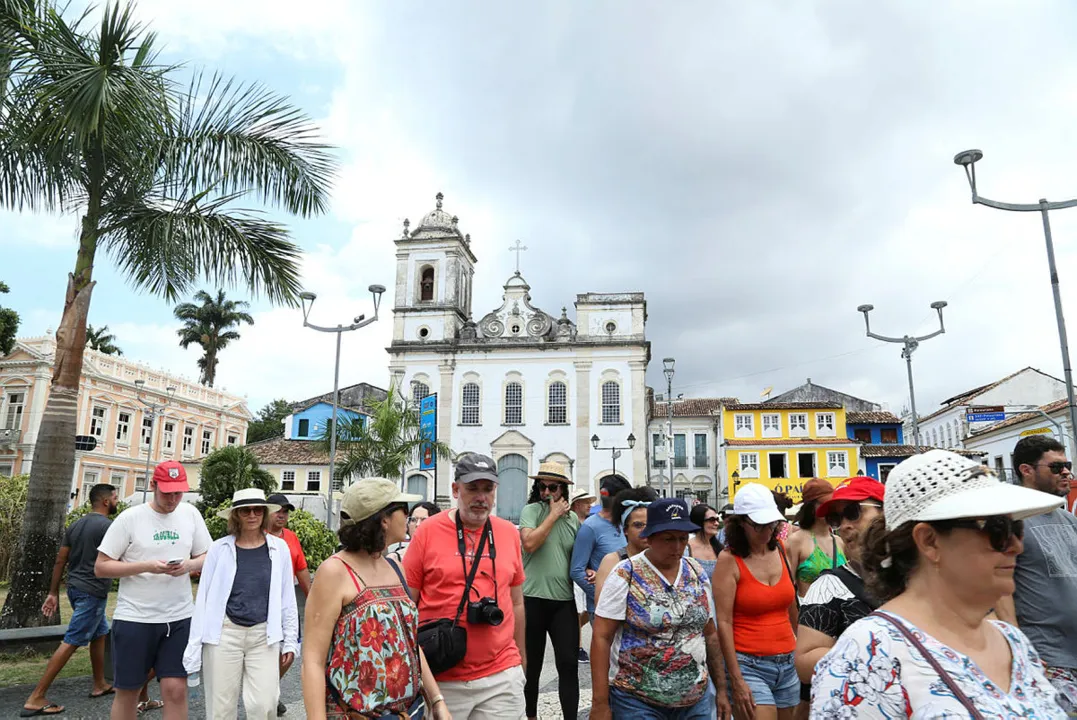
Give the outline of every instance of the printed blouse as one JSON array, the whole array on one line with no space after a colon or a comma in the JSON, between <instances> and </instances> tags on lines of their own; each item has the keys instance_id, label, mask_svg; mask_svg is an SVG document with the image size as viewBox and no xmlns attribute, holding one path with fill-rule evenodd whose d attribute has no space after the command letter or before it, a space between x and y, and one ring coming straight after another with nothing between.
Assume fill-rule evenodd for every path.
<instances>
[{"instance_id":1,"label":"printed blouse","mask_svg":"<svg viewBox=\"0 0 1077 720\"><path fill-rule=\"evenodd\" d=\"M895 719L934 720L967 718L969 713L916 648L889 622L876 616L869 616L852 624L817 666L812 685L811 720ZM1009 624L994 622L1009 644L1012 657L1010 685L1008 693L991 681L970 658L953 650L890 612L910 630L973 703L985 720L1063 720L1066 716L1056 702L1056 692L1045 676L1041 660L1023 633Z\"/></svg>"},{"instance_id":2,"label":"printed blouse","mask_svg":"<svg viewBox=\"0 0 1077 720\"><path fill-rule=\"evenodd\" d=\"M702 698L708 687L708 676L704 630L708 620L714 619L710 579L696 561L689 558L681 558L677 576L671 584L642 552L619 563L606 580L595 611L598 616L622 622L614 637L610 655L609 679L611 686L654 705L672 708L693 706Z\"/></svg>"},{"instance_id":3,"label":"printed blouse","mask_svg":"<svg viewBox=\"0 0 1077 720\"><path fill-rule=\"evenodd\" d=\"M328 718L379 717L383 714L406 712L419 692L421 669L417 646L418 610L402 585L361 587L352 568L345 564L358 592L354 600L343 607L334 629L327 666L327 688L326 705Z\"/></svg>"}]
</instances>

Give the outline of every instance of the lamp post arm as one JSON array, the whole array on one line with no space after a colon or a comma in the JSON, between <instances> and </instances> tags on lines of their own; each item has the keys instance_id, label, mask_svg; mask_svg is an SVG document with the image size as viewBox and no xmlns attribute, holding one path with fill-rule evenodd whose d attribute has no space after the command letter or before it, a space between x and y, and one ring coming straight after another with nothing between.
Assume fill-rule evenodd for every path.
<instances>
[{"instance_id":1,"label":"lamp post arm","mask_svg":"<svg viewBox=\"0 0 1077 720\"><path fill-rule=\"evenodd\" d=\"M357 323L353 323L349 325L340 325L333 327L328 327L320 326L304 321L304 326L321 332L330 332L334 333L351 331L359 329L371 324L379 319L377 313L373 317L365 319Z\"/></svg>"},{"instance_id":2,"label":"lamp post arm","mask_svg":"<svg viewBox=\"0 0 1077 720\"><path fill-rule=\"evenodd\" d=\"M1005 211L1020 212L1038 212L1042 211L1043 207L1042 203L1009 203L991 200L974 193L971 201L975 204L979 204ZM1046 203L1048 210L1067 209L1065 208L1077 207L1077 199L1053 202Z\"/></svg>"},{"instance_id":3,"label":"lamp post arm","mask_svg":"<svg viewBox=\"0 0 1077 720\"><path fill-rule=\"evenodd\" d=\"M885 336L874 333L869 330L867 333L868 337L882 341L894 343L904 343L906 338L897 338Z\"/></svg>"},{"instance_id":4,"label":"lamp post arm","mask_svg":"<svg viewBox=\"0 0 1077 720\"><path fill-rule=\"evenodd\" d=\"M913 338L914 341L919 342L927 340L935 337L945 332L945 328L941 328L929 334L922 336L918 336Z\"/></svg>"}]
</instances>

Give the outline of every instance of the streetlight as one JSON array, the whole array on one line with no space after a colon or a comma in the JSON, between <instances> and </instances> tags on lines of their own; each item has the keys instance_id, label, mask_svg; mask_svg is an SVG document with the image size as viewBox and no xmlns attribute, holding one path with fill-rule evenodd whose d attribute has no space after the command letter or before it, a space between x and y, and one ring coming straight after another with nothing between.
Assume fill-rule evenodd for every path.
<instances>
[{"instance_id":1,"label":"streetlight","mask_svg":"<svg viewBox=\"0 0 1077 720\"><path fill-rule=\"evenodd\" d=\"M943 321L943 309L948 305L944 300L931 303L930 307L937 311L940 326L939 330L923 336L914 336L906 335L901 338L884 336L873 333L870 329L869 313L874 309L873 305L867 304L861 305L856 309L864 314L867 337L882 341L903 344L904 348L901 356L906 360L910 395L914 444L918 449L921 445L915 399L911 360L913 352L918 348L920 342L933 338L945 332Z\"/></svg>"},{"instance_id":2,"label":"streetlight","mask_svg":"<svg viewBox=\"0 0 1077 720\"><path fill-rule=\"evenodd\" d=\"M610 450L612 458L612 474L616 476L616 460L620 455L620 450L629 450L633 449L636 441L634 434L630 433L627 438L627 447L617 447L613 446L605 447L599 447L600 439L596 434L591 437L591 441L592 445L595 450Z\"/></svg>"},{"instance_id":3,"label":"streetlight","mask_svg":"<svg viewBox=\"0 0 1077 720\"><path fill-rule=\"evenodd\" d=\"M143 493L143 505L147 502L148 485L150 480L150 470L153 442L153 435L155 427L155 419L158 414L163 414L163 410L169 405L175 394L177 388L173 386L166 387L166 395L163 403L157 403L146 399L143 394L145 386L145 380L139 379L134 381L136 388L136 396L139 402L147 408L143 415L148 415L150 422L150 430L146 450L147 454Z\"/></svg>"},{"instance_id":4,"label":"streetlight","mask_svg":"<svg viewBox=\"0 0 1077 720\"><path fill-rule=\"evenodd\" d=\"M368 287L368 291L372 294L375 312L372 318L366 319L364 314L357 316L350 325L338 325L334 327L317 326L308 322L309 313L317 296L312 292L306 291L300 293L303 315L303 325L320 332L336 333L336 346L335 361L330 444L329 471L327 493L327 526L332 530L333 481L335 466L337 427L337 416L341 339L342 333L359 329L377 321L381 298L386 289L383 285L373 284Z\"/></svg>"},{"instance_id":5,"label":"streetlight","mask_svg":"<svg viewBox=\"0 0 1077 720\"><path fill-rule=\"evenodd\" d=\"M667 460L667 468L669 475L669 493L668 497L672 498L674 495L673 484L673 446L672 405L672 382L675 372L675 359L671 357L663 358L663 372L667 381L667 432L666 436Z\"/></svg>"},{"instance_id":6,"label":"streetlight","mask_svg":"<svg viewBox=\"0 0 1077 720\"><path fill-rule=\"evenodd\" d=\"M972 202L1001 210L1019 212L1041 212L1057 324L1063 365L1071 427L1071 449L1077 447L1077 412L1066 328L1061 301L1058 275L1056 265L1048 211L1077 207L1077 199L1055 202L1050 202L1042 198L1035 204L1014 204L990 200L977 194L975 163L983 158L983 152L976 148L958 153L954 158L954 163L963 167L972 192Z\"/></svg>"}]
</instances>

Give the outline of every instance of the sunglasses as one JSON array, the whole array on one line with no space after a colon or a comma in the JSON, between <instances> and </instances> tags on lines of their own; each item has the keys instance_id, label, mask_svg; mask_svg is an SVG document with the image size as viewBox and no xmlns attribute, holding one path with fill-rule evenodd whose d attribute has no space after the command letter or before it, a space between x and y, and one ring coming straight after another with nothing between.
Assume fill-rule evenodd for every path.
<instances>
[{"instance_id":1,"label":"sunglasses","mask_svg":"<svg viewBox=\"0 0 1077 720\"><path fill-rule=\"evenodd\" d=\"M839 512L827 513L826 520L830 527L835 528L839 527L844 520L855 522L860 519L862 512L860 507L868 507L881 508L882 506L876 503L849 503Z\"/></svg>"},{"instance_id":2,"label":"sunglasses","mask_svg":"<svg viewBox=\"0 0 1077 720\"><path fill-rule=\"evenodd\" d=\"M776 527L778 523L777 521L763 524L757 523L749 518L746 518L747 524L754 529L758 531L765 529L772 529Z\"/></svg>"},{"instance_id":3,"label":"sunglasses","mask_svg":"<svg viewBox=\"0 0 1077 720\"><path fill-rule=\"evenodd\" d=\"M1009 549L1015 537L1019 539L1023 539L1023 520L1014 520L1007 516L992 516L987 518L971 519L958 519L932 522L931 524L945 529L954 528L975 530L985 535L994 550L1001 553Z\"/></svg>"},{"instance_id":4,"label":"sunglasses","mask_svg":"<svg viewBox=\"0 0 1077 720\"><path fill-rule=\"evenodd\" d=\"M540 482L539 485L540 490L544 490L552 492L557 490L562 484L562 483L553 482L553 483Z\"/></svg>"},{"instance_id":5,"label":"sunglasses","mask_svg":"<svg viewBox=\"0 0 1077 720\"><path fill-rule=\"evenodd\" d=\"M704 522L707 523L718 523L720 519L716 516L712 516L714 517L708 517L704 518Z\"/></svg>"},{"instance_id":6,"label":"sunglasses","mask_svg":"<svg viewBox=\"0 0 1077 720\"><path fill-rule=\"evenodd\" d=\"M259 515L263 514L264 508L260 506L254 507L241 507L237 508L237 512L242 515L254 514Z\"/></svg>"},{"instance_id":7,"label":"sunglasses","mask_svg":"<svg viewBox=\"0 0 1077 720\"><path fill-rule=\"evenodd\" d=\"M1054 475L1061 475L1064 469L1072 471L1073 463L1069 461L1058 461L1046 464L1046 466ZM1044 463L1037 463L1038 466Z\"/></svg>"}]
</instances>

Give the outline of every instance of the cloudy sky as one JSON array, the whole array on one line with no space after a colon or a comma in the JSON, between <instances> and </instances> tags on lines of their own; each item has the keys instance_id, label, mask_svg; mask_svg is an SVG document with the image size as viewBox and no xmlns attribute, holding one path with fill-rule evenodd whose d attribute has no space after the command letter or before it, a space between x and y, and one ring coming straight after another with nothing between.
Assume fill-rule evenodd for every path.
<instances>
[{"instance_id":1,"label":"cloudy sky","mask_svg":"<svg viewBox=\"0 0 1077 720\"><path fill-rule=\"evenodd\" d=\"M661 357L677 358L674 392L692 396L731 395L754 401L768 385L780 392L807 379L901 409L908 395L900 348L867 339L857 304L874 303L873 330L894 335L931 332L936 321L929 303L945 298L947 334L922 345L914 361L921 413L951 395L1029 365L1062 376L1040 218L974 206L954 152L982 147L978 189L989 198L1019 202L1076 197L1074 116L1077 105L1077 8L1066 2L819 1L731 2L352 3L345 0L153 0L142 0L138 12L159 33L167 58L213 69L286 93L313 116L339 150L342 166L329 216L290 224L305 252L304 283L320 295L311 320L331 325L370 310L367 285L394 281L394 239L405 216L417 223L441 190L477 253L476 316L496 307L514 260L507 247L518 238L530 248L521 261L535 304L554 314L585 291L644 291L649 305L650 384L662 388ZM300 312L254 301L255 326L220 356L219 385L249 398L253 410L274 397L301 399L332 387L332 338L302 329ZM66 273L74 266L76 217L0 214L0 276L13 290L1 301L22 313L22 335L38 335L58 325ZM89 321L110 326L128 356L195 377L198 351L179 349L169 305L133 291L102 256ZM342 381L385 384L390 321L345 336ZM1052 215L1065 305L1077 323L1077 210Z\"/></svg>"}]
</instances>

